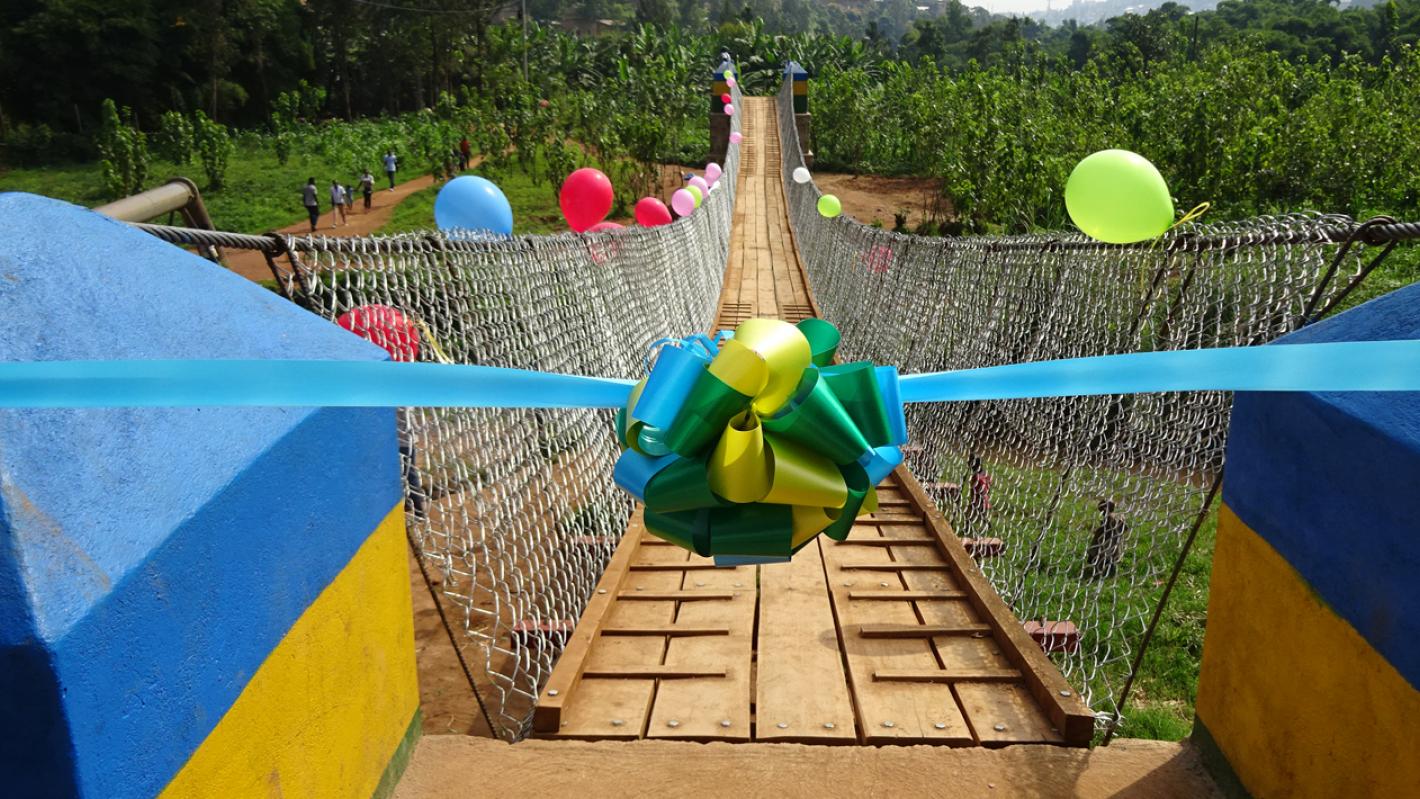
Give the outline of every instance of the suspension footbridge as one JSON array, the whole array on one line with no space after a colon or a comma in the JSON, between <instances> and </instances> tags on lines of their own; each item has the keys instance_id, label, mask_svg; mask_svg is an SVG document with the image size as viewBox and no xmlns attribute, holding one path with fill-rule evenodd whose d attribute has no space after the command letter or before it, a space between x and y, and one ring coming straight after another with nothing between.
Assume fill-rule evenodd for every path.
<instances>
[{"instance_id":1,"label":"suspension footbridge","mask_svg":"<svg viewBox=\"0 0 1420 799\"><path fill-rule=\"evenodd\" d=\"M23 791L117 796L258 793L277 785L302 795L388 795L421 731L402 535L407 538L489 731L524 748L479 750L500 764L534 756L572 764L583 750L566 739L622 741L671 769L676 741L727 742L802 769L831 769L816 748L759 744L941 744L961 751L855 748L842 762L969 774L975 756L1028 752L1002 784L1030 790L1041 762L1065 775L1059 789L1139 787L1137 775L1090 776L1101 755L1073 751L1129 719L1128 696L1165 601L1195 540L1217 527L1216 583L1194 740L1263 794L1338 786L1363 773L1374 793L1396 794L1413 758L1406 735L1316 739L1316 719L1360 706L1396 730L1417 717L1414 647L1381 622L1414 603L1405 564L1414 562L1413 530L1389 510L1417 475L1411 396L1241 395L1208 391L917 404L906 413L911 447L843 542L818 539L786 564L722 567L648 534L639 508L611 479L618 454L611 411L483 408L131 409L0 410L0 527L19 556L0 561L0 576L28 589L0 594L3 654L20 668L24 712L51 731L15 750L39 766ZM775 99L739 96L721 182L694 213L674 224L596 234L484 239L437 232L357 239L243 235L143 226L171 243L262 251L284 300L122 225L44 198L4 195L0 304L20 326L0 347L5 361L192 358L376 360L385 356L327 323L360 306L394 307L418 329L419 359L629 379L642 375L653 343L759 318L831 320L842 332L841 354L917 373L1106 354L1420 336L1414 287L1335 316L1400 240L1420 236L1415 224L1301 214L1180 227L1146 246L1104 246L1073 234L946 238L908 236L817 213L818 186L790 178L804 163L791 81ZM1333 646L1368 676L1364 697L1330 685ZM1162 766L1118 747L1135 772ZM1349 769L1328 768L1325 753L1343 750Z\"/></svg>"}]
</instances>

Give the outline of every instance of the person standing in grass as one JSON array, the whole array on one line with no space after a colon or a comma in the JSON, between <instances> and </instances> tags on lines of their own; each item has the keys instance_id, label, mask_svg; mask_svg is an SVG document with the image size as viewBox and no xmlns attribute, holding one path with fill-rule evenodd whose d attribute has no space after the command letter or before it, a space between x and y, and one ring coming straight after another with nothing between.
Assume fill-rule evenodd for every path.
<instances>
[{"instance_id":1,"label":"person standing in grass","mask_svg":"<svg viewBox=\"0 0 1420 799\"><path fill-rule=\"evenodd\" d=\"M370 171L366 167L361 176L359 182L361 192L363 196L364 206L365 212L369 212L372 205L373 183L373 177Z\"/></svg>"},{"instance_id":2,"label":"person standing in grass","mask_svg":"<svg viewBox=\"0 0 1420 799\"><path fill-rule=\"evenodd\" d=\"M332 181L330 191L333 208L333 227L337 227L343 225L348 219L345 212L344 201L344 190L338 181Z\"/></svg>"},{"instance_id":3,"label":"person standing in grass","mask_svg":"<svg viewBox=\"0 0 1420 799\"><path fill-rule=\"evenodd\" d=\"M1115 512L1115 503L1110 499L1103 499L1097 504L1102 516L1101 522L1094 532L1086 554L1086 575L1090 580L1113 577L1124 553L1128 527L1128 523L1121 514Z\"/></svg>"},{"instance_id":4,"label":"person standing in grass","mask_svg":"<svg viewBox=\"0 0 1420 799\"><path fill-rule=\"evenodd\" d=\"M394 191L395 185L395 176L397 169L397 159L392 150L388 150L383 159L384 168L388 177L390 191Z\"/></svg>"},{"instance_id":5,"label":"person standing in grass","mask_svg":"<svg viewBox=\"0 0 1420 799\"><path fill-rule=\"evenodd\" d=\"M973 454L970 459L971 474L967 478L969 489L967 513L967 531L973 531L979 524L989 530L989 518L991 507L990 495L992 480L991 476L984 468L979 455Z\"/></svg>"},{"instance_id":6,"label":"person standing in grass","mask_svg":"<svg viewBox=\"0 0 1420 799\"><path fill-rule=\"evenodd\" d=\"M311 233L316 232L320 211L318 201L318 193L315 177L309 177L307 183L303 189L303 204L308 211L310 222L310 229Z\"/></svg>"},{"instance_id":7,"label":"person standing in grass","mask_svg":"<svg viewBox=\"0 0 1420 799\"><path fill-rule=\"evenodd\" d=\"M471 146L467 136L463 136L459 144L460 160L460 171L467 171L471 162Z\"/></svg>"}]
</instances>

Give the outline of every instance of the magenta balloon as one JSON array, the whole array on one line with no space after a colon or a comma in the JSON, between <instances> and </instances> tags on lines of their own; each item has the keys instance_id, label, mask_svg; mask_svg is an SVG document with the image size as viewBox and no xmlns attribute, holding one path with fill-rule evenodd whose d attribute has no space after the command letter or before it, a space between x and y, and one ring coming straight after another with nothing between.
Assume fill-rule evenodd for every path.
<instances>
[{"instance_id":1,"label":"magenta balloon","mask_svg":"<svg viewBox=\"0 0 1420 799\"><path fill-rule=\"evenodd\" d=\"M688 181L688 185L694 186L699 189L703 197L707 195L709 190L709 183L702 177L698 176L694 176Z\"/></svg>"},{"instance_id":2,"label":"magenta balloon","mask_svg":"<svg viewBox=\"0 0 1420 799\"><path fill-rule=\"evenodd\" d=\"M603 172L593 168L582 168L573 172L563 183L559 195L559 205L570 227L575 231L582 232L605 219L613 206L614 194L611 182Z\"/></svg>"},{"instance_id":3,"label":"magenta balloon","mask_svg":"<svg viewBox=\"0 0 1420 799\"><path fill-rule=\"evenodd\" d=\"M716 163L712 162L706 165L704 178L710 183L713 184L720 178L723 173L721 166Z\"/></svg>"},{"instance_id":4,"label":"magenta balloon","mask_svg":"<svg viewBox=\"0 0 1420 799\"><path fill-rule=\"evenodd\" d=\"M614 230L624 229L623 225L614 222L604 221L590 227L586 232L602 232Z\"/></svg>"},{"instance_id":5,"label":"magenta balloon","mask_svg":"<svg viewBox=\"0 0 1420 799\"><path fill-rule=\"evenodd\" d=\"M726 104L724 107L724 114L731 116L735 113L735 109L733 104Z\"/></svg>"},{"instance_id":6,"label":"magenta balloon","mask_svg":"<svg viewBox=\"0 0 1420 799\"><path fill-rule=\"evenodd\" d=\"M695 210L696 203L692 194L685 189L679 189L673 193L671 201L671 207L679 216L683 217L687 216Z\"/></svg>"},{"instance_id":7,"label":"magenta balloon","mask_svg":"<svg viewBox=\"0 0 1420 799\"><path fill-rule=\"evenodd\" d=\"M638 201L634 209L634 215L637 223L644 227L655 227L673 222L673 218L668 208L661 200L651 197L645 197Z\"/></svg>"},{"instance_id":8,"label":"magenta balloon","mask_svg":"<svg viewBox=\"0 0 1420 799\"><path fill-rule=\"evenodd\" d=\"M729 137L729 141L734 144L738 144L742 142L743 138L742 134L737 131L731 133Z\"/></svg>"}]
</instances>

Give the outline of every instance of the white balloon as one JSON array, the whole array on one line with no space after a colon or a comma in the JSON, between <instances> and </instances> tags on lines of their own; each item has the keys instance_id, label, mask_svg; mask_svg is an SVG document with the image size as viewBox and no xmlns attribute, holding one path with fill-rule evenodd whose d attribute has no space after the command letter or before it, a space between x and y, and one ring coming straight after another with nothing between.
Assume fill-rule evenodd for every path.
<instances>
[{"instance_id":1,"label":"white balloon","mask_svg":"<svg viewBox=\"0 0 1420 799\"><path fill-rule=\"evenodd\" d=\"M793 171L792 176L794 182L801 184L808 184L811 180L811 173L804 167L798 167Z\"/></svg>"}]
</instances>

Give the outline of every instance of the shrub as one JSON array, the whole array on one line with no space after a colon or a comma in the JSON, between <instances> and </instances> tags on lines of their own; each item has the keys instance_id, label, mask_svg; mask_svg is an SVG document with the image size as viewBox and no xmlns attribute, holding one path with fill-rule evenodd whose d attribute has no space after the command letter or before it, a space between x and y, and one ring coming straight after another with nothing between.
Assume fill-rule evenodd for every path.
<instances>
[{"instance_id":1,"label":"shrub","mask_svg":"<svg viewBox=\"0 0 1420 799\"><path fill-rule=\"evenodd\" d=\"M112 99L104 99L101 113L102 123L94 143L99 156L105 191L109 196L116 198L130 195L142 190L148 171L148 154L145 135L133 126L131 109L124 107L121 118L118 108Z\"/></svg>"},{"instance_id":2,"label":"shrub","mask_svg":"<svg viewBox=\"0 0 1420 799\"><path fill-rule=\"evenodd\" d=\"M229 159L234 149L227 127L210 119L201 111L196 111L195 116L195 144L210 189L218 189L222 187Z\"/></svg>"}]
</instances>

